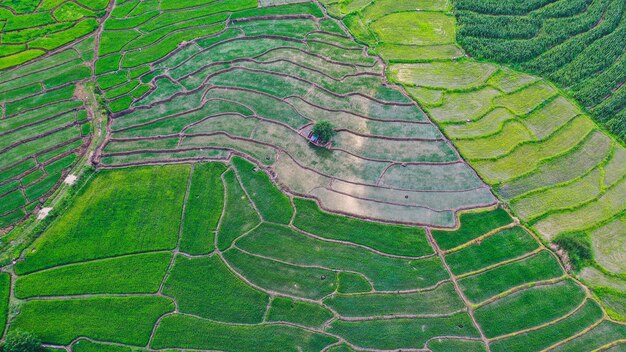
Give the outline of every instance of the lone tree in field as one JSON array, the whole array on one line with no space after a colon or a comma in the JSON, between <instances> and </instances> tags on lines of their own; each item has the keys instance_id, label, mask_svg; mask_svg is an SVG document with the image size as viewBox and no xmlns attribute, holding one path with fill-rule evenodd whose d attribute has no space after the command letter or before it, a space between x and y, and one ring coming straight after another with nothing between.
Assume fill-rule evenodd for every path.
<instances>
[{"instance_id":1,"label":"lone tree in field","mask_svg":"<svg viewBox=\"0 0 626 352\"><path fill-rule=\"evenodd\" d=\"M40 340L31 334L27 332L19 330L15 330L8 333L6 340L4 344L1 349L2 352L40 352L45 351L43 347Z\"/></svg>"},{"instance_id":2,"label":"lone tree in field","mask_svg":"<svg viewBox=\"0 0 626 352\"><path fill-rule=\"evenodd\" d=\"M320 143L326 143L331 140L336 133L333 128L332 124L328 121L324 120L319 120L314 126L312 132L313 136L317 136Z\"/></svg>"}]
</instances>

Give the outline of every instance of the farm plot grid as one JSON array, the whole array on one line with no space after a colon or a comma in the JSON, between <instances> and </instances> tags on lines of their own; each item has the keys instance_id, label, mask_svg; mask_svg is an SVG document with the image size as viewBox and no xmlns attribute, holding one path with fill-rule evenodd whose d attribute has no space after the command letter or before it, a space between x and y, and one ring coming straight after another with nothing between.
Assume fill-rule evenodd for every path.
<instances>
[{"instance_id":1,"label":"farm plot grid","mask_svg":"<svg viewBox=\"0 0 626 352\"><path fill-rule=\"evenodd\" d=\"M11 264L0 268L0 335L23 329L40 337L50 351L224 350L231 351L360 351L383 350L434 351L621 351L626 345L624 287L626 151L547 80L467 57L456 41L458 27L447 0L400 0L303 2L287 0L210 0L24 1L0 0L0 69L36 59L0 73L0 176L0 229L39 209L70 171L89 159L94 165L66 205L32 234L38 238ZM563 240L592 245L595 257L582 263L561 261L546 242ZM329 149L312 147L306 139L313 123L329 119L338 131ZM93 143L98 112L103 107L109 114L103 144ZM577 273L593 290L570 275L572 265L590 265ZM34 31L11 28L20 19L32 22ZM519 219L515 219L500 205L483 178ZM21 40L13 49L5 40L12 35ZM5 235L0 243L2 249L13 239Z\"/></svg>"},{"instance_id":2,"label":"farm plot grid","mask_svg":"<svg viewBox=\"0 0 626 352\"><path fill-rule=\"evenodd\" d=\"M622 139L626 140L626 70L626 7L624 1L588 0L566 1L542 1L503 5L493 1L474 1L458 0L456 15L459 21L459 41L471 55L513 65L544 76L563 87L595 116L602 125Z\"/></svg>"},{"instance_id":3,"label":"farm plot grid","mask_svg":"<svg viewBox=\"0 0 626 352\"><path fill-rule=\"evenodd\" d=\"M610 237L623 221L626 205L624 198L626 191L626 149L600 128L573 102L547 80L492 63L480 62L468 58L454 41L454 34L457 28L451 2L443 1L406 1L340 2L324 1L331 14L341 17L352 33L390 64L387 70L390 80L403 84L409 93L442 129L462 155L520 219L549 242L568 237L590 242L596 257L591 263L597 270L585 277L594 285L605 286L607 282L623 280L626 273L619 253L626 251L623 235ZM489 11L522 6L507 2L489 7ZM409 33L394 25L396 18L414 30ZM602 238L613 238L611 248L602 245ZM459 6L468 6L469 2L459 1Z\"/></svg>"},{"instance_id":4,"label":"farm plot grid","mask_svg":"<svg viewBox=\"0 0 626 352\"><path fill-rule=\"evenodd\" d=\"M317 198L324 208L336 212L387 221L454 227L458 210L495 205L495 197L412 100L397 88L387 84L382 63L349 37L337 22L327 17L316 3L303 3L255 9L256 1L212 2L188 8L129 2L115 6L103 26L95 69L98 84L113 115L106 141L98 160L103 167L192 160L225 159L232 153L253 156L292 193ZM307 142L306 135L315 121L330 120L338 132L330 149L317 148Z\"/></svg>"},{"instance_id":5,"label":"farm plot grid","mask_svg":"<svg viewBox=\"0 0 626 352\"><path fill-rule=\"evenodd\" d=\"M64 178L75 163L85 152L91 139L91 123L93 119L87 97L89 89L84 82L92 76L88 60L92 59L94 38L88 38L76 44L72 47L47 56L39 61L0 73L0 228L5 228L20 220L26 215L39 208L46 198Z\"/></svg>"},{"instance_id":6,"label":"farm plot grid","mask_svg":"<svg viewBox=\"0 0 626 352\"><path fill-rule=\"evenodd\" d=\"M48 0L2 0L0 4L0 69L13 67L45 55L66 44L70 43L95 31L105 13L110 0L74 0L70 1Z\"/></svg>"},{"instance_id":7,"label":"farm plot grid","mask_svg":"<svg viewBox=\"0 0 626 352\"><path fill-rule=\"evenodd\" d=\"M4 318L9 301L8 330L23 329L37 333L51 350L65 348L75 351L130 351L137 348L161 349L250 351L349 351L372 350L468 351L595 350L618 346L626 334L626 326L611 321L586 288L567 275L556 256L520 226L502 209L461 214L461 227L454 231L377 223L326 213L311 200L287 196L275 187L267 173L244 159L235 157L227 164L217 162L100 170L78 196L73 206L36 240L12 269L0 275L0 293Z\"/></svg>"}]
</instances>

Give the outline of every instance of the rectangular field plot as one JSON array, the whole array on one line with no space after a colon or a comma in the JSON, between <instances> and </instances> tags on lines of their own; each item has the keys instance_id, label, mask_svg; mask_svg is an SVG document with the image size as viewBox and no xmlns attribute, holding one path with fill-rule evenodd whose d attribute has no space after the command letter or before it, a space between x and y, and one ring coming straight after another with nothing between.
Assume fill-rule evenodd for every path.
<instances>
[{"instance_id":1,"label":"rectangular field plot","mask_svg":"<svg viewBox=\"0 0 626 352\"><path fill-rule=\"evenodd\" d=\"M456 339L452 338L446 339L439 338L428 341L428 347L431 351L436 352L456 351L475 352L483 352L487 351L484 343L478 339L471 340L467 338L460 338Z\"/></svg>"},{"instance_id":2,"label":"rectangular field plot","mask_svg":"<svg viewBox=\"0 0 626 352\"><path fill-rule=\"evenodd\" d=\"M11 284L11 278L9 273L0 273L0 328L3 332L8 319L9 308L9 304Z\"/></svg>"},{"instance_id":3,"label":"rectangular field plot","mask_svg":"<svg viewBox=\"0 0 626 352\"><path fill-rule=\"evenodd\" d=\"M230 247L233 241L237 238L255 227L260 222L260 218L241 185L233 170L225 172L222 176L226 193L225 197L224 214L221 218L216 241L217 247L221 250L225 250Z\"/></svg>"},{"instance_id":4,"label":"rectangular field plot","mask_svg":"<svg viewBox=\"0 0 626 352\"><path fill-rule=\"evenodd\" d=\"M530 112L551 96L555 95L556 93L555 89L545 82L541 81L531 85L513 93L495 99L494 103L498 105L509 109L518 116L522 116Z\"/></svg>"},{"instance_id":5,"label":"rectangular field plot","mask_svg":"<svg viewBox=\"0 0 626 352\"><path fill-rule=\"evenodd\" d=\"M418 206L398 205L391 203L384 203L356 197L324 188L317 188L311 192L311 195L319 199L326 209L333 212L355 215L359 217L375 220L383 220L409 224L429 224L438 227L451 227L454 223L454 212L450 210L435 211L423 206Z\"/></svg>"},{"instance_id":6,"label":"rectangular field plot","mask_svg":"<svg viewBox=\"0 0 626 352\"><path fill-rule=\"evenodd\" d=\"M366 246L379 251L389 254L417 257L434 253L427 240L423 229L415 227L406 227L394 225L386 225L378 223L354 219L328 213L320 210L315 202L295 197L296 213L293 224L298 228L318 236L325 238L350 242Z\"/></svg>"},{"instance_id":7,"label":"rectangular field plot","mask_svg":"<svg viewBox=\"0 0 626 352\"><path fill-rule=\"evenodd\" d=\"M609 219L622 212L626 209L626 204L624 201L624 194L626 194L626 178L605 192L602 196L592 201L571 210L553 214L546 218L541 220L534 224L534 227L547 238L552 238L560 233L573 230L590 228L596 223Z\"/></svg>"},{"instance_id":8,"label":"rectangular field plot","mask_svg":"<svg viewBox=\"0 0 626 352\"><path fill-rule=\"evenodd\" d=\"M214 249L215 232L222 213L224 198L223 196L224 190L220 176L226 169L223 164L213 163L208 163L204 164L196 164L193 169L187 203L185 207L184 221L181 235L180 246L181 251L191 254L202 254L207 253Z\"/></svg>"},{"instance_id":9,"label":"rectangular field plot","mask_svg":"<svg viewBox=\"0 0 626 352\"><path fill-rule=\"evenodd\" d=\"M623 147L615 143L614 151L607 162L604 166L604 183L607 187L610 186L622 178L626 175L626 171L623 167L626 163L626 148Z\"/></svg>"},{"instance_id":10,"label":"rectangular field plot","mask_svg":"<svg viewBox=\"0 0 626 352\"><path fill-rule=\"evenodd\" d=\"M147 164L158 164L167 163L203 161L226 161L230 155L228 150L209 148L182 148L182 150L174 150L136 151L116 153L111 153L103 154L100 161L103 165L110 166L135 166Z\"/></svg>"},{"instance_id":11,"label":"rectangular field plot","mask_svg":"<svg viewBox=\"0 0 626 352\"><path fill-rule=\"evenodd\" d=\"M532 236L521 227L516 227L503 230L476 243L473 243L469 246L446 255L446 260L452 271L456 274L461 274L470 272L522 256L531 252L538 248L538 244Z\"/></svg>"},{"instance_id":12,"label":"rectangular field plot","mask_svg":"<svg viewBox=\"0 0 626 352\"><path fill-rule=\"evenodd\" d=\"M468 160L495 159L505 157L514 150L515 147L521 144L531 142L533 138L532 134L528 131L526 127L517 121L510 121L503 125L502 129L496 134L490 136L466 140L460 140L455 143L463 156Z\"/></svg>"},{"instance_id":13,"label":"rectangular field plot","mask_svg":"<svg viewBox=\"0 0 626 352\"><path fill-rule=\"evenodd\" d=\"M331 184L330 189L339 193L353 196L358 198L399 205L403 205L417 207L427 207L435 211L464 209L474 207L478 205L489 205L496 202L490 190L486 187L463 191L449 191L445 192L427 191L423 192L406 190L383 188L379 187L354 184L336 180Z\"/></svg>"},{"instance_id":14,"label":"rectangular field plot","mask_svg":"<svg viewBox=\"0 0 626 352\"><path fill-rule=\"evenodd\" d=\"M463 190L474 189L482 186L483 184L472 169L465 162L445 165L391 165L381 177L379 184L385 186L395 188L420 191L437 190Z\"/></svg>"},{"instance_id":15,"label":"rectangular field plot","mask_svg":"<svg viewBox=\"0 0 626 352\"><path fill-rule=\"evenodd\" d=\"M476 337L478 334L469 316L465 313L460 313L447 317L441 317L406 319L354 321L338 320L332 323L329 331L344 337L349 342L359 347L378 349L385 349L420 348L430 339L437 336L459 336Z\"/></svg>"},{"instance_id":16,"label":"rectangular field plot","mask_svg":"<svg viewBox=\"0 0 626 352\"><path fill-rule=\"evenodd\" d=\"M439 247L443 250L447 250L463 244L475 239L503 226L508 225L512 223L512 219L508 213L502 208L498 208L492 211L462 213L459 217L460 228L451 231L441 230L433 230L432 234Z\"/></svg>"},{"instance_id":17,"label":"rectangular field plot","mask_svg":"<svg viewBox=\"0 0 626 352\"><path fill-rule=\"evenodd\" d=\"M498 69L495 65L472 62L460 62L452 61L450 62L437 62L413 64L397 64L390 66L390 78L402 84L409 86L418 86L434 88L453 89L466 89L475 88L483 85L486 80Z\"/></svg>"},{"instance_id":18,"label":"rectangular field plot","mask_svg":"<svg viewBox=\"0 0 626 352\"><path fill-rule=\"evenodd\" d=\"M594 136L595 125L586 117L579 117L566 126L556 132L548 138L541 141L537 141L531 138L525 143L516 144L523 141L518 141L514 134L511 135L510 146L508 140L504 139L505 148L509 148L509 153L491 161L477 164L479 171L488 175L497 174L497 178L493 179L493 182L500 182L518 177L534 171L553 158L575 151L583 145L587 141ZM489 140L485 140L483 147L488 147Z\"/></svg>"},{"instance_id":19,"label":"rectangular field plot","mask_svg":"<svg viewBox=\"0 0 626 352\"><path fill-rule=\"evenodd\" d=\"M587 300L587 302L575 312L566 318L552 325L549 325L540 329L513 336L490 343L493 351L502 352L522 352L532 350L540 350L548 347L565 339L569 338L591 326L602 318L602 311L598 304L591 300Z\"/></svg>"},{"instance_id":20,"label":"rectangular field plot","mask_svg":"<svg viewBox=\"0 0 626 352\"><path fill-rule=\"evenodd\" d=\"M340 132L333 140L333 147L341 149L363 157L381 160L388 160L400 162L448 162L458 160L457 156L447 143L443 140L435 141L421 141L395 140L379 138L368 138L349 133Z\"/></svg>"},{"instance_id":21,"label":"rectangular field plot","mask_svg":"<svg viewBox=\"0 0 626 352\"><path fill-rule=\"evenodd\" d=\"M242 281L229 270L219 257L189 259L182 256L178 256L164 287L164 293L172 297L177 301L180 311L209 319L219 320L227 322L254 323L261 322L269 300L268 295L252 288Z\"/></svg>"},{"instance_id":22,"label":"rectangular field plot","mask_svg":"<svg viewBox=\"0 0 626 352\"><path fill-rule=\"evenodd\" d=\"M161 349L168 348L179 348L240 351L265 351L269 352L279 350L308 351L312 352L321 350L338 340L330 336L312 332L307 330L290 326L274 324L254 325L233 325L210 321L188 316L178 315L173 315L163 319L156 332L153 343L153 347Z\"/></svg>"},{"instance_id":23,"label":"rectangular field plot","mask_svg":"<svg viewBox=\"0 0 626 352\"><path fill-rule=\"evenodd\" d=\"M398 1L386 0L371 2L361 10L363 17L369 21L372 21L383 16L396 12L407 11L407 12L415 10L428 11L445 11L449 8L449 4L448 0L402 0Z\"/></svg>"},{"instance_id":24,"label":"rectangular field plot","mask_svg":"<svg viewBox=\"0 0 626 352\"><path fill-rule=\"evenodd\" d=\"M486 87L478 90L467 92L449 92L444 94L443 105L428 109L434 120L443 124L473 121L478 120L493 109L492 100L502 93L490 87Z\"/></svg>"},{"instance_id":25,"label":"rectangular field plot","mask_svg":"<svg viewBox=\"0 0 626 352\"><path fill-rule=\"evenodd\" d=\"M542 139L548 136L581 113L580 109L560 95L559 97L551 101L541 108L531 113L522 119L524 123L533 133L538 139ZM587 116L585 119L590 120Z\"/></svg>"},{"instance_id":26,"label":"rectangular field plot","mask_svg":"<svg viewBox=\"0 0 626 352\"><path fill-rule=\"evenodd\" d=\"M277 160L272 166L280 176L279 180L282 184L287 185L290 192L299 195L303 195L307 194L314 189L320 186L326 186L330 185L331 179L330 177L323 175L310 169L306 168L299 164L292 158L286 157L286 155Z\"/></svg>"},{"instance_id":27,"label":"rectangular field plot","mask_svg":"<svg viewBox=\"0 0 626 352\"><path fill-rule=\"evenodd\" d=\"M583 175L600 163L608 156L612 147L612 143L610 139L601 133L595 131L579 146L570 152L551 159L547 162L542 163L534 170L518 178L505 182L498 186L498 193L502 195L505 199L510 199L538 188L546 187L562 183ZM491 169L491 167L483 165L482 162L476 162L476 167L481 170L481 173L489 179L498 180L503 180L510 179L509 171L508 167ZM562 172L567 169L569 172Z\"/></svg>"},{"instance_id":28,"label":"rectangular field plot","mask_svg":"<svg viewBox=\"0 0 626 352\"><path fill-rule=\"evenodd\" d=\"M494 74L488 82L488 84L495 87L500 90L504 91L506 93L511 93L520 89L540 79L538 77L529 75L518 71L515 71L503 65L496 74Z\"/></svg>"},{"instance_id":29,"label":"rectangular field plot","mask_svg":"<svg viewBox=\"0 0 626 352\"><path fill-rule=\"evenodd\" d=\"M602 347L617 340L621 340L626 333L626 328L624 325L607 321L604 321L590 331L555 348L554 351L560 352L576 350L594 350Z\"/></svg>"},{"instance_id":30,"label":"rectangular field plot","mask_svg":"<svg viewBox=\"0 0 626 352\"><path fill-rule=\"evenodd\" d=\"M152 296L137 296L135 297L100 298L85 298L66 300L32 300L22 305L20 314L11 325L11 329L21 329L27 331L36 331L38 336L46 343L57 344L68 344L77 337L86 337L98 340L115 342L138 346L145 346L149 339L152 328L156 322L157 318L163 314L174 310L174 303L168 298Z\"/></svg>"},{"instance_id":31,"label":"rectangular field plot","mask_svg":"<svg viewBox=\"0 0 626 352\"><path fill-rule=\"evenodd\" d=\"M343 317L375 317L400 315L404 316L411 315L445 314L452 313L465 309L464 305L456 293L454 286L450 283L446 283L434 289L430 290L413 293L397 294L376 294L338 295L325 300L324 303L330 307Z\"/></svg>"},{"instance_id":32,"label":"rectangular field plot","mask_svg":"<svg viewBox=\"0 0 626 352\"><path fill-rule=\"evenodd\" d=\"M527 221L529 221L550 211L554 211L560 209L566 209L596 198L601 193L601 173L598 169L594 169L588 174L570 183L523 195L511 201L511 206L519 217Z\"/></svg>"},{"instance_id":33,"label":"rectangular field plot","mask_svg":"<svg viewBox=\"0 0 626 352\"><path fill-rule=\"evenodd\" d=\"M107 293L153 293L157 292L171 258L171 254L166 252L156 252L78 263L44 270L19 277L15 284L15 295L22 299L32 297L73 295ZM134 275L128 275L131 271Z\"/></svg>"},{"instance_id":34,"label":"rectangular field plot","mask_svg":"<svg viewBox=\"0 0 626 352\"><path fill-rule=\"evenodd\" d=\"M320 327L327 321L333 317L332 313L328 310L312 303L301 301L297 301L287 298L281 297L277 297L272 300L267 319L268 321L283 322L290 322L301 325L313 327Z\"/></svg>"},{"instance_id":35,"label":"rectangular field plot","mask_svg":"<svg viewBox=\"0 0 626 352\"><path fill-rule=\"evenodd\" d=\"M500 132L506 122L515 118L515 115L506 109L502 108L494 108L493 110L483 115L478 120L456 124L448 124L445 128L447 134L454 139L469 139L492 135Z\"/></svg>"},{"instance_id":36,"label":"rectangular field plot","mask_svg":"<svg viewBox=\"0 0 626 352\"><path fill-rule=\"evenodd\" d=\"M90 341L88 340L82 339L74 343L72 350L78 352L131 352L133 349L130 347L119 345L112 345L105 343L99 343Z\"/></svg>"},{"instance_id":37,"label":"rectangular field plot","mask_svg":"<svg viewBox=\"0 0 626 352\"><path fill-rule=\"evenodd\" d=\"M557 278L565 274L558 261L549 251L544 250L526 259L501 266L476 275L463 278L459 282L460 287L468 299L474 303L479 303L487 299L519 286L539 281Z\"/></svg>"},{"instance_id":38,"label":"rectangular field plot","mask_svg":"<svg viewBox=\"0 0 626 352\"><path fill-rule=\"evenodd\" d=\"M242 184L264 220L272 222L287 224L291 220L293 213L292 207L288 197L283 194L272 182L265 172L257 170L256 166L238 157L234 157L231 161L235 167L240 180Z\"/></svg>"},{"instance_id":39,"label":"rectangular field plot","mask_svg":"<svg viewBox=\"0 0 626 352\"><path fill-rule=\"evenodd\" d=\"M21 273L29 272L62 264L72 263L87 260L148 251L171 249L175 247L178 234L183 203L190 167L185 164L175 166L149 167L112 171L102 171L82 193L78 195L72 208L60 218L34 242L24 259L17 265L16 270Z\"/></svg>"},{"instance_id":40,"label":"rectangular field plot","mask_svg":"<svg viewBox=\"0 0 626 352\"><path fill-rule=\"evenodd\" d=\"M386 256L358 246L315 239L285 227L264 224L236 242L236 246L246 251L297 265L312 265L335 270L343 270L361 273L372 281L377 290L399 290L425 287L429 287L448 277L437 256L415 260ZM389 270L395 271L393 276L388 275Z\"/></svg>"},{"instance_id":41,"label":"rectangular field plot","mask_svg":"<svg viewBox=\"0 0 626 352\"><path fill-rule=\"evenodd\" d=\"M566 280L558 283L544 286L538 286L514 293L499 300L481 307L475 311L475 316L478 322L482 327L487 337L494 337L507 334L545 324L568 314L584 303L586 292L577 283L571 280ZM541 307L541 309L527 309L530 307Z\"/></svg>"},{"instance_id":42,"label":"rectangular field plot","mask_svg":"<svg viewBox=\"0 0 626 352\"><path fill-rule=\"evenodd\" d=\"M594 249L595 259L605 268L613 272L622 272L626 271L626 246L624 234L626 233L626 215L623 215L615 219L594 230L590 234L591 239Z\"/></svg>"},{"instance_id":43,"label":"rectangular field plot","mask_svg":"<svg viewBox=\"0 0 626 352\"><path fill-rule=\"evenodd\" d=\"M391 44L384 43L375 47L375 52L387 61L392 62L428 61L432 60L455 59L461 57L463 53L462 49L458 46L454 44L428 45L419 46Z\"/></svg>"},{"instance_id":44,"label":"rectangular field plot","mask_svg":"<svg viewBox=\"0 0 626 352\"><path fill-rule=\"evenodd\" d=\"M414 45L430 45L453 44L455 39L455 18L439 12L419 12L415 11L405 12L398 11L382 17L374 21L370 24L370 28L376 35L380 41L391 44ZM419 35L406 35L409 33L419 33Z\"/></svg>"},{"instance_id":45,"label":"rectangular field plot","mask_svg":"<svg viewBox=\"0 0 626 352\"><path fill-rule=\"evenodd\" d=\"M255 285L269 290L287 295L308 299L312 299L319 300L333 293L335 289L337 280L337 274L330 270L314 267L307 267L287 264L246 253L236 248L232 248L224 253L224 258L234 271L238 272Z\"/></svg>"}]
</instances>

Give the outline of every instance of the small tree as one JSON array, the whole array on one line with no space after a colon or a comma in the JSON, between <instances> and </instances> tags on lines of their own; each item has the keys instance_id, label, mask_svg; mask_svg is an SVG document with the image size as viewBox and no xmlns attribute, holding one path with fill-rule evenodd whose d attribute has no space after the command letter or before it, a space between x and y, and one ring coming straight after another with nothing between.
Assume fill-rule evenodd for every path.
<instances>
[{"instance_id":1,"label":"small tree","mask_svg":"<svg viewBox=\"0 0 626 352\"><path fill-rule=\"evenodd\" d=\"M7 334L5 342L2 348L2 352L40 352L45 351L39 339L33 335L31 333L19 330L13 330Z\"/></svg>"},{"instance_id":2,"label":"small tree","mask_svg":"<svg viewBox=\"0 0 626 352\"><path fill-rule=\"evenodd\" d=\"M325 143L331 140L336 133L333 128L332 124L328 121L324 120L320 120L314 125L312 133L318 137L321 143Z\"/></svg>"}]
</instances>

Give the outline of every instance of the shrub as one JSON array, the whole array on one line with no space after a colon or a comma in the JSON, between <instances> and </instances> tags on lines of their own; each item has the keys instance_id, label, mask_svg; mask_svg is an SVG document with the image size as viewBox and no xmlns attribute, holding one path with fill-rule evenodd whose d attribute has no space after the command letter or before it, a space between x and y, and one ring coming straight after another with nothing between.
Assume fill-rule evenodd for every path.
<instances>
[{"instance_id":1,"label":"shrub","mask_svg":"<svg viewBox=\"0 0 626 352\"><path fill-rule=\"evenodd\" d=\"M565 233L558 236L553 242L567 252L569 260L574 269L578 270L587 265L592 259L592 244L587 234L580 232L574 232L572 233Z\"/></svg>"},{"instance_id":2,"label":"shrub","mask_svg":"<svg viewBox=\"0 0 626 352\"><path fill-rule=\"evenodd\" d=\"M39 339L30 333L25 331L19 330L14 330L9 332L6 338L6 340L2 348L2 352L40 352L45 351Z\"/></svg>"},{"instance_id":3,"label":"shrub","mask_svg":"<svg viewBox=\"0 0 626 352\"><path fill-rule=\"evenodd\" d=\"M319 137L320 142L324 143L330 141L336 133L333 128L332 124L328 121L324 120L320 120L314 125L313 130L313 134Z\"/></svg>"}]
</instances>

